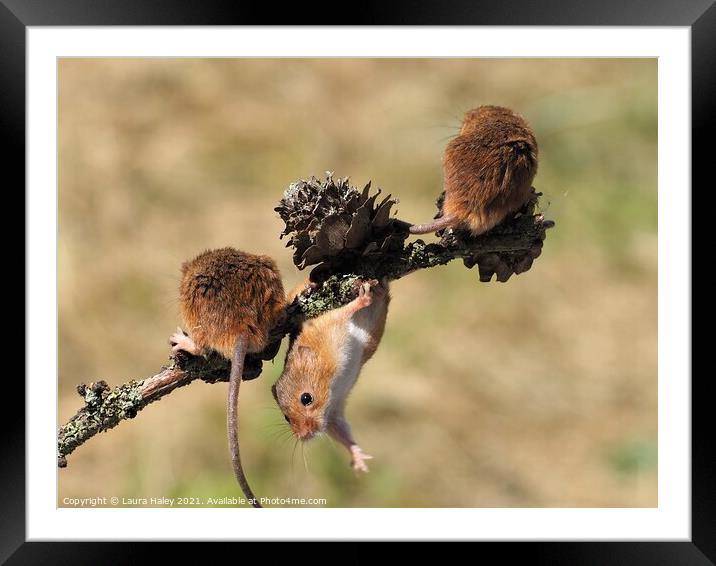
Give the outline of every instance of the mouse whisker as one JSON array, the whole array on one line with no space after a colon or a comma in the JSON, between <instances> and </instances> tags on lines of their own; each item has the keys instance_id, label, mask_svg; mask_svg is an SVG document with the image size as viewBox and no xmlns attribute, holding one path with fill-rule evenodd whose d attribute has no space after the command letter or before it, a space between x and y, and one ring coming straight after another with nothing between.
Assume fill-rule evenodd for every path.
<instances>
[{"instance_id":1,"label":"mouse whisker","mask_svg":"<svg viewBox=\"0 0 716 566\"><path fill-rule=\"evenodd\" d=\"M292 451L291 458L291 468L293 474L294 472L295 453L299 442L299 438L295 438L294 446Z\"/></svg>"},{"instance_id":2,"label":"mouse whisker","mask_svg":"<svg viewBox=\"0 0 716 566\"><path fill-rule=\"evenodd\" d=\"M324 437L328 439L328 440L334 449L337 446L334 440L330 435L326 434L324 434Z\"/></svg>"},{"instance_id":3,"label":"mouse whisker","mask_svg":"<svg viewBox=\"0 0 716 566\"><path fill-rule=\"evenodd\" d=\"M305 471L308 472L309 472L309 467L308 469L307 461L305 453L305 443L301 443L302 449L302 454L304 465Z\"/></svg>"}]
</instances>

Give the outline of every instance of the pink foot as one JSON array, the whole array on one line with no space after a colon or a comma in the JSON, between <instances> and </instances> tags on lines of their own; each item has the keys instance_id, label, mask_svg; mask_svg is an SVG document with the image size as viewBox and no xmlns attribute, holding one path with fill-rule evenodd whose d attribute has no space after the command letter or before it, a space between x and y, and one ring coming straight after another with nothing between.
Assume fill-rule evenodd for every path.
<instances>
[{"instance_id":1,"label":"pink foot","mask_svg":"<svg viewBox=\"0 0 716 566\"><path fill-rule=\"evenodd\" d=\"M184 351L192 355L199 355L199 350L193 340L183 332L181 328L177 327L177 331L171 336L169 340L172 347L172 351L176 353L180 350Z\"/></svg>"},{"instance_id":2,"label":"pink foot","mask_svg":"<svg viewBox=\"0 0 716 566\"><path fill-rule=\"evenodd\" d=\"M372 303L373 298L371 282L363 282L361 285L357 299L356 299L358 308L364 308L370 306Z\"/></svg>"},{"instance_id":3,"label":"pink foot","mask_svg":"<svg viewBox=\"0 0 716 566\"><path fill-rule=\"evenodd\" d=\"M373 458L372 456L365 453L363 451L358 445L352 445L350 450L352 457L351 465L353 469L357 472L368 472L369 470L367 465L365 461Z\"/></svg>"}]
</instances>

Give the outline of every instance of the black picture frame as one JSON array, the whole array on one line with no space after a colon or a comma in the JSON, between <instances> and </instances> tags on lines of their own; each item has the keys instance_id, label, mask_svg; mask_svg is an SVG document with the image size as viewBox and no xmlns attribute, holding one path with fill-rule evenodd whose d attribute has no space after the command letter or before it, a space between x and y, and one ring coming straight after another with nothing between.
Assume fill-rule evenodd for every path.
<instances>
[{"instance_id":1,"label":"black picture frame","mask_svg":"<svg viewBox=\"0 0 716 566\"><path fill-rule=\"evenodd\" d=\"M268 4L206 0L190 2L183 0L0 0L0 127L6 141L4 155L5 169L10 173L6 193L25 185L25 82L26 26L155 25L261 25L265 24L390 25L534 25L689 26L692 32L692 179L706 179L705 171L713 159L710 135L713 130L716 102L716 7L713 0L652 1L606 0L571 0L494 2L411 0L359 2L351 13L351 22L341 21L335 6L321 3L282 4L280 10ZM716 564L716 451L709 437L710 372L692 376L692 534L690 542L561 542L490 543L504 561L520 559L539 564ZM161 553L166 560L166 550L152 543L25 542L25 437L23 404L19 416L3 411L3 463L0 469L3 496L0 514L0 559L10 564L90 564L134 562L153 559ZM7 376L3 384L4 398L25 399L24 382ZM181 546L183 559L206 558L207 547ZM710 180L704 189L712 190Z\"/></svg>"}]
</instances>

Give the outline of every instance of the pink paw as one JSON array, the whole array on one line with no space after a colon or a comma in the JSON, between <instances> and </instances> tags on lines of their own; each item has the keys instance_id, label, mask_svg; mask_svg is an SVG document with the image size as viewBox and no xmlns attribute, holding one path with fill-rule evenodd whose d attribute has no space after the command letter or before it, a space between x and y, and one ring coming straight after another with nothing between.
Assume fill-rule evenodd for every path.
<instances>
[{"instance_id":1,"label":"pink paw","mask_svg":"<svg viewBox=\"0 0 716 566\"><path fill-rule=\"evenodd\" d=\"M198 355L198 348L192 339L184 333L181 328L177 327L177 331L170 337L169 341L172 346L172 352L184 351L192 355Z\"/></svg>"},{"instance_id":2,"label":"pink paw","mask_svg":"<svg viewBox=\"0 0 716 566\"><path fill-rule=\"evenodd\" d=\"M372 456L365 453L363 451L358 445L353 445L350 449L352 457L351 465L353 469L357 472L363 472L367 473L369 470L367 465L365 461L373 458Z\"/></svg>"},{"instance_id":3,"label":"pink paw","mask_svg":"<svg viewBox=\"0 0 716 566\"><path fill-rule=\"evenodd\" d=\"M370 306L373 300L373 293L372 289L371 282L363 282L360 287L358 296L357 300L360 308L364 308Z\"/></svg>"}]
</instances>

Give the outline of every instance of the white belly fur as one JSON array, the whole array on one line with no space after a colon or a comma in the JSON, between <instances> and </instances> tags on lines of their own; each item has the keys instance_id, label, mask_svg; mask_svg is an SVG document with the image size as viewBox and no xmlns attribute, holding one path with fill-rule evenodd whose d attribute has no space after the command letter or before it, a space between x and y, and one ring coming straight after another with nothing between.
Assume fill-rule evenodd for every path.
<instances>
[{"instance_id":1,"label":"white belly fur","mask_svg":"<svg viewBox=\"0 0 716 566\"><path fill-rule=\"evenodd\" d=\"M374 300L374 304L356 313L349 322L345 345L341 352L338 370L331 387L328 413L338 410L342 412L345 400L356 382L362 366L362 361L365 349L371 339L371 329L375 322L376 308L380 306Z\"/></svg>"}]
</instances>

